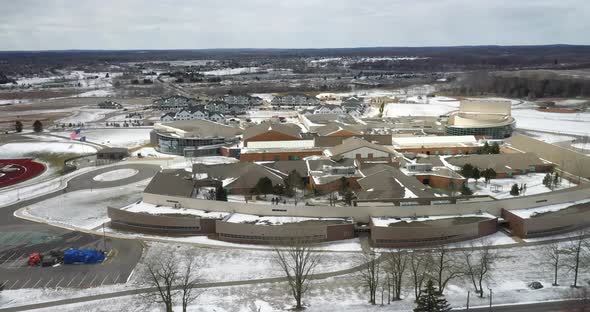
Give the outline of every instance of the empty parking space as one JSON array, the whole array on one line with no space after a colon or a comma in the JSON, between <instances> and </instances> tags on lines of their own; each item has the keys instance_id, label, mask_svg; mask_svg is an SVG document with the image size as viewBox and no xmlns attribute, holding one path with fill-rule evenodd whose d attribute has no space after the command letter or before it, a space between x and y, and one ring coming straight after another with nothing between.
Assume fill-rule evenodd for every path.
<instances>
[{"instance_id":1,"label":"empty parking space","mask_svg":"<svg viewBox=\"0 0 590 312\"><path fill-rule=\"evenodd\" d=\"M88 288L119 283L123 283L127 280L128 274L123 272L111 272L101 269L87 269L76 266L68 270L50 270L54 268L30 268L29 272L24 273L20 269L18 274L9 274L9 276L3 276L0 282L4 284L5 289L38 288L47 288L51 289L62 288Z\"/></svg>"}]
</instances>

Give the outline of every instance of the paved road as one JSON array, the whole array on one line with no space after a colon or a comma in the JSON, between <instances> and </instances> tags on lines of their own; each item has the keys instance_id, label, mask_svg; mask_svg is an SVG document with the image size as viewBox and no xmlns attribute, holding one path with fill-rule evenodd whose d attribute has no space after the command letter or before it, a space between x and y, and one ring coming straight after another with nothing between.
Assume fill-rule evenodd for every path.
<instances>
[{"instance_id":1,"label":"paved road","mask_svg":"<svg viewBox=\"0 0 590 312\"><path fill-rule=\"evenodd\" d=\"M0 208L0 283L4 283L7 289L51 287L55 288L59 287L80 288L125 282L140 259L143 249L141 241L112 238L107 238L104 242L102 237L94 235L67 230L14 217L14 212L23 207L63 194L63 189L32 199L22 201L12 205ZM152 177L159 170L159 166L146 164L122 164L115 166L101 168L81 175L70 180L66 189L67 192L92 188L107 188L130 184ZM107 249L112 250L116 253L115 257L103 264L93 265L62 266L53 268L28 267L26 263L28 255L33 252L47 252L51 250L65 250L69 248L92 248L103 249L105 241ZM93 181L93 177L99 174L123 168L130 168L138 170L138 174L132 177L115 181L101 182Z\"/></svg>"},{"instance_id":2,"label":"paved road","mask_svg":"<svg viewBox=\"0 0 590 312\"><path fill-rule=\"evenodd\" d=\"M575 300L577 301L567 301L549 302L519 305L495 306L490 310L490 307L481 308L469 309L469 311L478 312L486 312L490 311L497 312L584 312L582 311L590 312L590 301Z\"/></svg>"}]
</instances>

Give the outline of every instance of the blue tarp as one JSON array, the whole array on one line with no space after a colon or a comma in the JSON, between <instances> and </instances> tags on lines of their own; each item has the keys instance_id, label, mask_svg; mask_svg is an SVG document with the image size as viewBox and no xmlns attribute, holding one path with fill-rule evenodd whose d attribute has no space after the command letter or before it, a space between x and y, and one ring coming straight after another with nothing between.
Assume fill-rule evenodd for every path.
<instances>
[{"instance_id":1,"label":"blue tarp","mask_svg":"<svg viewBox=\"0 0 590 312\"><path fill-rule=\"evenodd\" d=\"M101 263L105 258L104 254L98 251L86 249L70 249L64 253L64 264L70 264L79 263L90 264Z\"/></svg>"}]
</instances>

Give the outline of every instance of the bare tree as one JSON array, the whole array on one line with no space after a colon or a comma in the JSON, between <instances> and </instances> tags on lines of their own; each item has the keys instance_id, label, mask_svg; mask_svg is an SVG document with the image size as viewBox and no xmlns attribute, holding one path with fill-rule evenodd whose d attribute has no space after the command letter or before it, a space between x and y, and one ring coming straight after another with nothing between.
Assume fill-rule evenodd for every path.
<instances>
[{"instance_id":1,"label":"bare tree","mask_svg":"<svg viewBox=\"0 0 590 312\"><path fill-rule=\"evenodd\" d=\"M200 262L195 254L189 253L184 254L184 268L181 273L178 283L178 287L180 287L181 294L182 298L182 306L183 312L186 312L188 305L195 301L199 297L202 292L194 288L196 282L199 275L200 266Z\"/></svg>"},{"instance_id":2,"label":"bare tree","mask_svg":"<svg viewBox=\"0 0 590 312\"><path fill-rule=\"evenodd\" d=\"M156 289L156 292L143 295L141 296L151 303L159 303L164 304L167 312L171 312L174 304L174 300L177 295L181 295L183 311L185 312L189 304L193 302L201 293L194 288L198 275L200 262L197 256L191 253L187 253L182 257L161 254L151 257L145 264L145 274L148 284Z\"/></svg>"},{"instance_id":3,"label":"bare tree","mask_svg":"<svg viewBox=\"0 0 590 312\"><path fill-rule=\"evenodd\" d=\"M450 252L448 248L443 245L439 245L433 252L433 259L432 264L433 274L433 278L436 282L441 293L443 293L446 286L451 280L460 277L464 275L464 271L458 258L454 253Z\"/></svg>"},{"instance_id":4,"label":"bare tree","mask_svg":"<svg viewBox=\"0 0 590 312\"><path fill-rule=\"evenodd\" d=\"M175 296L177 292L174 288L176 280L179 278L180 273L178 267L178 263L174 257L157 256L152 258L147 262L145 267L148 277L148 284L158 290L154 293L147 293L144 298L153 303L161 303L165 305L166 312L172 312L174 296Z\"/></svg>"},{"instance_id":5,"label":"bare tree","mask_svg":"<svg viewBox=\"0 0 590 312\"><path fill-rule=\"evenodd\" d=\"M586 231L577 231L571 239L569 247L566 248L566 254L568 255L568 259L565 263L565 265L568 269L568 271L574 273L574 279L572 287L576 288L579 286L577 285L578 279L580 266L584 256L584 248L587 244L585 236L586 236Z\"/></svg>"},{"instance_id":6,"label":"bare tree","mask_svg":"<svg viewBox=\"0 0 590 312\"><path fill-rule=\"evenodd\" d=\"M390 277L391 275L391 284L393 291L393 300L401 300L401 291L403 280L404 275L406 271L407 266L409 257L407 252L403 251L397 252L390 251L385 254L385 270Z\"/></svg>"},{"instance_id":7,"label":"bare tree","mask_svg":"<svg viewBox=\"0 0 590 312\"><path fill-rule=\"evenodd\" d=\"M427 279L430 273L432 266L432 254L425 252L411 252L410 255L409 264L410 272L412 276L412 281L416 300L420 297L424 283Z\"/></svg>"},{"instance_id":8,"label":"bare tree","mask_svg":"<svg viewBox=\"0 0 590 312\"><path fill-rule=\"evenodd\" d=\"M483 298L483 282L489 279L495 262L497 258L497 253L492 249L492 245L489 241L484 241L482 246L476 250L474 245L470 248L463 251L465 266L465 273L470 279L475 289L475 292L479 294L480 298Z\"/></svg>"},{"instance_id":9,"label":"bare tree","mask_svg":"<svg viewBox=\"0 0 590 312\"><path fill-rule=\"evenodd\" d=\"M554 274L554 279L553 286L558 286L558 271L563 265L561 256L564 252L557 242L555 242L544 246L541 248L543 261L542 264L548 267L550 267Z\"/></svg>"},{"instance_id":10,"label":"bare tree","mask_svg":"<svg viewBox=\"0 0 590 312\"><path fill-rule=\"evenodd\" d=\"M295 240L284 248L275 248L276 261L285 275L286 276L291 293L296 302L296 309L302 309L302 299L304 295L310 288L310 278L314 270L319 263L321 258L319 254L313 251L311 247L303 241Z\"/></svg>"},{"instance_id":11,"label":"bare tree","mask_svg":"<svg viewBox=\"0 0 590 312\"><path fill-rule=\"evenodd\" d=\"M369 291L369 301L372 305L376 305L376 292L379 286L379 282L381 273L380 262L379 256L371 249L362 253L360 260L361 262L361 268L358 274L363 286Z\"/></svg>"}]
</instances>

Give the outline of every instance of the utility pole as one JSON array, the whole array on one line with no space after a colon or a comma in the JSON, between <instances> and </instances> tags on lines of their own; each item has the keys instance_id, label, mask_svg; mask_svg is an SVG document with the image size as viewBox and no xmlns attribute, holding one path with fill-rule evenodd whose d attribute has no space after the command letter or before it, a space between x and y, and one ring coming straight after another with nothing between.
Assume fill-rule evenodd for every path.
<instances>
[{"instance_id":1,"label":"utility pole","mask_svg":"<svg viewBox=\"0 0 590 312\"><path fill-rule=\"evenodd\" d=\"M107 250L106 245L106 240L105 227L105 223L102 224L103 236L103 249L106 253Z\"/></svg>"},{"instance_id":2,"label":"utility pole","mask_svg":"<svg viewBox=\"0 0 590 312\"><path fill-rule=\"evenodd\" d=\"M492 310L492 304L493 292L491 288L489 288L490 293L489 306L489 311L491 312Z\"/></svg>"}]
</instances>

